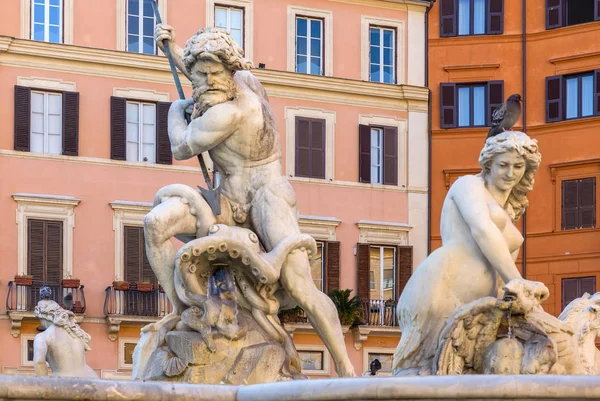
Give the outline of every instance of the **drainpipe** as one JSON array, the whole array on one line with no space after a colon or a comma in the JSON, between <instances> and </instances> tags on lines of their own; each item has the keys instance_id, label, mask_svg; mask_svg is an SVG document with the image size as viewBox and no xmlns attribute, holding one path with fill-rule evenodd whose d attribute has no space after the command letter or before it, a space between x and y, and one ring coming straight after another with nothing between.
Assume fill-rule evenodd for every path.
<instances>
[{"instance_id":1,"label":"drainpipe","mask_svg":"<svg viewBox=\"0 0 600 401\"><path fill-rule=\"evenodd\" d=\"M527 62L526 39L526 17L527 13L526 6L526 0L522 0L522 86L523 98L524 100L522 106L523 133L527 131L527 105L526 101L527 99L526 76L527 68L526 70ZM522 230L524 239L522 249L522 274L523 278L526 278L527 237L527 215L525 211L522 217Z\"/></svg>"},{"instance_id":2,"label":"drainpipe","mask_svg":"<svg viewBox=\"0 0 600 401\"><path fill-rule=\"evenodd\" d=\"M427 254L431 254L431 231L432 201L432 127L432 118L431 114L432 106L431 91L428 86L429 85L428 60L428 39L429 35L428 30L428 24L429 12L436 0L432 0L427 7L425 14L425 55L424 60L425 66L424 85L428 90L428 213L427 236Z\"/></svg>"}]
</instances>

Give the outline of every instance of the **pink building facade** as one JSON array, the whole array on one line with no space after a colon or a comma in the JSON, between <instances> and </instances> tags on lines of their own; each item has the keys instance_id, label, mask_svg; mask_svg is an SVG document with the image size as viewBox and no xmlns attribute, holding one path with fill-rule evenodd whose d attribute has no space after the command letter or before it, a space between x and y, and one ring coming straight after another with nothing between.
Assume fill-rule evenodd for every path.
<instances>
[{"instance_id":1,"label":"pink building facade","mask_svg":"<svg viewBox=\"0 0 600 401\"><path fill-rule=\"evenodd\" d=\"M93 340L86 361L104 378L130 378L131 354L142 326L169 312L169 305L148 267L143 248L143 220L158 189L167 184L205 185L195 158L181 163L170 158L165 113L177 94L166 58L157 51L152 37L154 20L141 1L10 0L4 4L0 43L0 162L0 261L0 299L8 300L0 311L0 341L4 344L0 364L3 374L32 374L32 341L39 325L32 313L40 284L49 284L58 301L71 292L72 308ZM366 370L371 359L380 358L386 371L400 334L393 312L395 302L411 272L427 255L428 93L425 84L425 14L430 2L413 0L176 0L157 0L164 21L175 27L177 41L181 46L201 26L219 26L229 30L255 65L254 73L266 88L276 117L282 146L282 168L297 193L301 228L319 242L322 258L313 267L314 284L325 290L350 289L363 300L359 327L344 326L347 349L358 374ZM310 325L297 316L286 322L311 377L336 376L328 352ZM184 89L189 97L191 89L183 77Z\"/></svg>"}]
</instances>

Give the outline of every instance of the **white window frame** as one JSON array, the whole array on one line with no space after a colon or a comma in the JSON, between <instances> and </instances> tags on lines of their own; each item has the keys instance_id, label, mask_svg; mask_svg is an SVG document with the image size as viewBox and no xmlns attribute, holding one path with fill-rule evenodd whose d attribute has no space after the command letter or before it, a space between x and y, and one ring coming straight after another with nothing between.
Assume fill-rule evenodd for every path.
<instances>
[{"instance_id":1,"label":"white window frame","mask_svg":"<svg viewBox=\"0 0 600 401\"><path fill-rule=\"evenodd\" d=\"M360 114L358 118L358 125L364 125L371 126L375 128L380 127L393 127L397 128L398 136L398 147L397 151L398 159L398 171L397 175L398 179L397 186L406 190L408 179L407 175L408 169L408 158L407 127L408 123L406 119L387 116L371 115L364 115ZM369 185L379 187L385 185L381 184L361 183L362 186Z\"/></svg>"},{"instance_id":2,"label":"white window frame","mask_svg":"<svg viewBox=\"0 0 600 401\"><path fill-rule=\"evenodd\" d=\"M373 347L363 347L363 373L369 370L369 354L394 354L395 348ZM377 375L382 376L391 376L392 374L391 372L387 373L382 373Z\"/></svg>"},{"instance_id":3,"label":"white window frame","mask_svg":"<svg viewBox=\"0 0 600 401\"><path fill-rule=\"evenodd\" d=\"M254 5L252 0L206 0L206 26L211 27L215 27L215 6L229 6L244 9L243 16L244 14L243 27L243 38L244 42L243 46L245 58L251 61L253 60L253 13Z\"/></svg>"},{"instance_id":4,"label":"white window frame","mask_svg":"<svg viewBox=\"0 0 600 401\"><path fill-rule=\"evenodd\" d=\"M137 345L140 339L138 338L120 337L118 343L118 370L133 370L133 364L128 364L124 362L125 356L125 343L132 343Z\"/></svg>"},{"instance_id":5,"label":"white window frame","mask_svg":"<svg viewBox=\"0 0 600 401\"><path fill-rule=\"evenodd\" d=\"M116 0L116 14L117 18L116 29L117 29L116 36L116 50L122 51L126 51L127 45L127 8L128 0ZM158 9L163 23L167 23L167 6L168 0L157 0ZM143 53L132 53L135 54L144 54L150 57L150 55ZM158 50L157 53L162 55L162 51ZM65 1L74 1L72 0L62 0Z\"/></svg>"},{"instance_id":6,"label":"white window frame","mask_svg":"<svg viewBox=\"0 0 600 401\"><path fill-rule=\"evenodd\" d=\"M43 126L41 134L43 134L43 149L41 153L50 154L61 155L64 149L62 149L63 134L62 119L64 111L62 108L62 99L63 93L49 92L38 90L32 90L30 95L32 99L34 94L43 94ZM61 104L60 108L61 130L60 135L61 147L60 152L56 153L50 153L49 148L49 116L48 99L50 95L60 96L60 100ZM30 142L32 142L33 128L32 124L30 124ZM33 107L30 107L30 115L34 114ZM34 120L30 117L32 122Z\"/></svg>"},{"instance_id":7,"label":"white window frame","mask_svg":"<svg viewBox=\"0 0 600 401\"><path fill-rule=\"evenodd\" d=\"M307 51L306 55L307 63L307 68L306 74L315 75L323 75L324 69L323 60L324 62L324 20L319 18L296 15L296 24L295 47L295 67L294 71L296 72L303 73L298 71L297 59L298 55L297 50L297 42L299 36L297 30L297 23L299 19L304 19L307 23L307 30L305 38L307 42ZM316 39L311 35L311 21L319 21L321 25L319 33L319 40L321 44L321 49L319 58L320 60L320 70L316 72L311 71L311 58L313 57L311 54L311 47L312 39Z\"/></svg>"},{"instance_id":8,"label":"white window frame","mask_svg":"<svg viewBox=\"0 0 600 401\"><path fill-rule=\"evenodd\" d=\"M330 361L331 357L327 349L324 345L301 345L297 344L296 349L300 352L304 351L309 352L323 352L323 370L302 370L302 373L313 376L330 376Z\"/></svg>"},{"instance_id":9,"label":"white window frame","mask_svg":"<svg viewBox=\"0 0 600 401\"><path fill-rule=\"evenodd\" d=\"M317 19L321 19L323 24L322 29L322 42L323 46L322 55L322 75L327 76L333 76L333 12L329 10L318 9L298 6L293 6L289 5L287 11L287 71L292 72L296 72L296 17L305 17Z\"/></svg>"},{"instance_id":10,"label":"white window frame","mask_svg":"<svg viewBox=\"0 0 600 401\"><path fill-rule=\"evenodd\" d=\"M369 38L371 29L378 29L379 31L381 41L380 50L379 64L380 68L380 77L379 81L372 81L370 75L370 65L371 67L370 53L372 45L369 43L369 82L375 82L391 84L395 84L397 81L396 70L397 72L395 55L396 49L396 39L397 33L395 29L390 27L375 25L369 25ZM393 82L384 82L384 60L383 41L384 31L391 31L393 35L392 51L394 55L392 69Z\"/></svg>"},{"instance_id":11,"label":"white window frame","mask_svg":"<svg viewBox=\"0 0 600 401\"><path fill-rule=\"evenodd\" d=\"M383 179L382 168L384 155L383 140L383 128L379 127L370 127L371 133L371 146L370 153L371 151L370 178L370 183L377 184L383 184ZM372 161L372 156L374 151L377 151L379 158L379 165L374 165ZM379 146L378 147L373 145L373 138L374 130L377 134ZM373 170L377 168L378 179L374 179Z\"/></svg>"},{"instance_id":12,"label":"white window frame","mask_svg":"<svg viewBox=\"0 0 600 401\"><path fill-rule=\"evenodd\" d=\"M73 0L60 0L59 24L60 40L58 43L65 44L72 44L73 36ZM35 4L33 0L21 0L21 38L33 40L34 34L34 9L33 5ZM55 42L48 42L49 34L49 0L46 0L45 7L44 36L45 42L53 43Z\"/></svg>"},{"instance_id":13,"label":"white window frame","mask_svg":"<svg viewBox=\"0 0 600 401\"><path fill-rule=\"evenodd\" d=\"M318 248L320 243L321 245L321 250L322 248L321 257L321 288L317 287L320 291L324 292L325 290L324 286L325 280L325 275L326 271L325 266L325 259L326 245L325 241L315 239L317 244ZM311 272L312 270L312 265L311 267ZM313 277L313 281L314 283L314 279Z\"/></svg>"},{"instance_id":14,"label":"white window frame","mask_svg":"<svg viewBox=\"0 0 600 401\"><path fill-rule=\"evenodd\" d=\"M370 27L373 26L385 28L392 28L396 30L395 41L395 85L406 84L404 60L405 45L404 38L404 21L393 19L363 15L361 18L361 80L370 82Z\"/></svg>"},{"instance_id":15,"label":"white window frame","mask_svg":"<svg viewBox=\"0 0 600 401\"><path fill-rule=\"evenodd\" d=\"M300 181L314 181L323 182L324 180L317 178L295 177L295 123L296 117L304 117L325 120L326 137L325 139L325 181L334 181L335 153L335 134L336 112L320 109L301 107L289 107L285 106L286 134L286 175Z\"/></svg>"},{"instance_id":16,"label":"white window frame","mask_svg":"<svg viewBox=\"0 0 600 401\"><path fill-rule=\"evenodd\" d=\"M129 1L127 0L126 3L126 30L125 28L126 42L125 40L126 51L130 52L151 55L156 55L157 50L157 46L156 41L154 38L154 29L153 32L153 53L145 53L143 41L145 36L143 31L144 19L145 17L143 8L145 3L142 1L139 2L139 14L135 15L129 13L128 5ZM127 47L129 32L128 30L129 26L128 21L130 15L138 18L138 34L139 40L138 51L134 52L128 49ZM153 18L154 24L156 26L156 19L153 13L152 20Z\"/></svg>"},{"instance_id":17,"label":"white window frame","mask_svg":"<svg viewBox=\"0 0 600 401\"><path fill-rule=\"evenodd\" d=\"M391 289L395 289L396 279L396 273L397 265L396 254L397 250L395 247L387 245L376 245L370 244L369 247L372 248L379 248L379 278L380 280L378 300L386 300L384 296L384 290L386 289L383 284L384 282L384 272L385 268L384 263L384 249L387 248L393 249L393 265L394 285ZM394 292L394 299L395 297L395 290Z\"/></svg>"},{"instance_id":18,"label":"white window frame","mask_svg":"<svg viewBox=\"0 0 600 401\"><path fill-rule=\"evenodd\" d=\"M124 227L128 226L143 227L143 220L146 214L150 212L152 208L152 203L146 202L136 202L119 200L115 200L109 204L114 211L113 220L113 230L115 234L115 264L114 277L115 281L123 281L125 276L124 267L124 254L125 250L124 237Z\"/></svg>"},{"instance_id":19,"label":"white window frame","mask_svg":"<svg viewBox=\"0 0 600 401\"><path fill-rule=\"evenodd\" d=\"M73 276L73 232L75 225L75 220L74 207L80 203L80 199L70 196L45 195L22 193L16 193L11 196L17 203L16 217L18 234L18 250L17 275L27 275L27 223L28 219L35 219L63 221L63 278L69 278Z\"/></svg>"},{"instance_id":20,"label":"white window frame","mask_svg":"<svg viewBox=\"0 0 600 401\"><path fill-rule=\"evenodd\" d=\"M245 44L244 29L245 22L244 19L244 14L245 9L239 7L227 5L227 6L219 4L215 4L215 11L214 9L215 17L215 27L216 25L216 10L219 8L226 10L227 16L227 20L225 29L231 33L231 11L233 10L242 11L241 28L241 35L242 43L238 43L243 49Z\"/></svg>"},{"instance_id":21,"label":"white window frame","mask_svg":"<svg viewBox=\"0 0 600 401\"><path fill-rule=\"evenodd\" d=\"M36 335L34 334L21 334L20 338L21 340L21 366L29 366L34 367L34 362L32 358L32 360L28 360L27 346L27 342L35 340Z\"/></svg>"},{"instance_id":22,"label":"white window frame","mask_svg":"<svg viewBox=\"0 0 600 401\"><path fill-rule=\"evenodd\" d=\"M138 138L137 159L136 161L128 160L130 162L140 162L144 163L157 164L156 152L157 146L156 133L157 135L156 114L157 112L156 103L134 100L126 99L126 106L129 104L134 104L138 105ZM143 149L144 145L143 138L143 133L144 125L148 125L143 120L143 112L144 106L153 106L154 108L155 118L153 123L154 129L154 162L147 160L143 160ZM129 121L127 121L127 112L126 115L126 131ZM129 142L126 138L126 144ZM127 145L126 147L126 153L127 151ZM127 152L126 154L126 160L127 158Z\"/></svg>"}]
</instances>

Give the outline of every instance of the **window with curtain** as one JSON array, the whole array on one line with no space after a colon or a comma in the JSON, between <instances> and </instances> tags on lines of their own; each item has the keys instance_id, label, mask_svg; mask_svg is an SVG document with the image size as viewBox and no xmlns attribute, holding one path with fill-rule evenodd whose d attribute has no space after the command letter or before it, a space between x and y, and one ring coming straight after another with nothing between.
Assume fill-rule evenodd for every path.
<instances>
[{"instance_id":1,"label":"window with curtain","mask_svg":"<svg viewBox=\"0 0 600 401\"><path fill-rule=\"evenodd\" d=\"M31 91L31 120L30 151L34 152L52 154L62 154L62 150L63 140L62 136L63 128L62 124L63 122L62 108L63 104L62 94L49 92Z\"/></svg>"},{"instance_id":2,"label":"window with curtain","mask_svg":"<svg viewBox=\"0 0 600 401\"><path fill-rule=\"evenodd\" d=\"M296 19L296 72L317 75L323 75L323 31L324 20L320 19L297 16Z\"/></svg>"},{"instance_id":3,"label":"window with curtain","mask_svg":"<svg viewBox=\"0 0 600 401\"><path fill-rule=\"evenodd\" d=\"M141 161L151 163L156 163L156 105L152 103L132 102L127 100L126 154L126 161Z\"/></svg>"},{"instance_id":4,"label":"window with curtain","mask_svg":"<svg viewBox=\"0 0 600 401\"><path fill-rule=\"evenodd\" d=\"M244 48L243 36L244 24L244 11L242 8L223 6L215 6L215 27L221 28L226 30L230 33L232 38L240 47Z\"/></svg>"},{"instance_id":5,"label":"window with curtain","mask_svg":"<svg viewBox=\"0 0 600 401\"><path fill-rule=\"evenodd\" d=\"M395 73L395 63L396 33L395 29L375 26L370 26L370 69L369 80L373 82L392 83L396 82Z\"/></svg>"},{"instance_id":6,"label":"window with curtain","mask_svg":"<svg viewBox=\"0 0 600 401\"><path fill-rule=\"evenodd\" d=\"M151 2L142 0L128 0L127 5L127 51L132 52L156 55L156 44L154 38L155 18Z\"/></svg>"},{"instance_id":7,"label":"window with curtain","mask_svg":"<svg viewBox=\"0 0 600 401\"><path fill-rule=\"evenodd\" d=\"M395 274L396 268L395 247L370 246L370 277L372 277L372 282L370 294L370 299L375 300L386 300L395 299Z\"/></svg>"},{"instance_id":8,"label":"window with curtain","mask_svg":"<svg viewBox=\"0 0 600 401\"><path fill-rule=\"evenodd\" d=\"M31 7L31 38L35 40L56 43L63 43L63 9L62 0L33 0Z\"/></svg>"}]
</instances>

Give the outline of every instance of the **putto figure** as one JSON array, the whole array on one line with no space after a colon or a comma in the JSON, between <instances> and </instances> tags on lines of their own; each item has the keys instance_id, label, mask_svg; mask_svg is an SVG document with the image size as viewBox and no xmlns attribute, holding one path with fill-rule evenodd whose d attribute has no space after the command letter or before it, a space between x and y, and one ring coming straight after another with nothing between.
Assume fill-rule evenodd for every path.
<instances>
[{"instance_id":1,"label":"putto figure","mask_svg":"<svg viewBox=\"0 0 600 401\"><path fill-rule=\"evenodd\" d=\"M174 306L173 314L144 330L159 331L174 325L175 321L190 304L182 301L178 275L174 273L178 251L170 240L174 236L186 242L207 236L211 228L218 224L242 227L256 233L261 246L269 253L287 238L300 235L296 197L293 189L281 170L281 154L279 136L266 92L260 83L249 71L252 63L243 57L243 50L234 42L226 31L214 28L200 29L188 42L183 50L175 44L173 28L160 23L156 29L157 44L163 49L163 40L168 41L176 65L192 83L193 92L192 99L174 101L169 111L168 128L173 156L178 160L185 160L207 151L223 176L221 184L221 215L215 216L209 205L197 190L184 185L175 184L162 188L155 197L153 210L144 219L147 255L154 272ZM275 285L275 296L282 310L299 304L305 311L311 323L329 350L335 363L337 373L341 376L354 376L354 369L347 355L344 339L335 306L328 297L316 288L311 278L309 256L310 248L303 247L291 250L281 265L273 269L260 270L260 264L252 271L262 285ZM186 124L185 115L195 104L191 124Z\"/></svg>"},{"instance_id":2,"label":"putto figure","mask_svg":"<svg viewBox=\"0 0 600 401\"><path fill-rule=\"evenodd\" d=\"M47 330L35 336L34 345L34 368L37 376L47 376L46 361L50 366L54 377L98 378L97 374L86 364L85 353L90 350L91 337L79 327L75 320L73 312L65 310L56 302L50 299L50 289L43 286L40 291L42 299L38 303L34 310L35 316L40 319L41 324Z\"/></svg>"}]
</instances>

